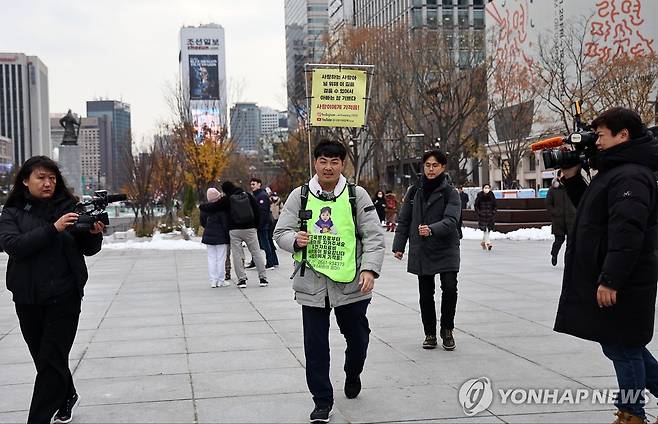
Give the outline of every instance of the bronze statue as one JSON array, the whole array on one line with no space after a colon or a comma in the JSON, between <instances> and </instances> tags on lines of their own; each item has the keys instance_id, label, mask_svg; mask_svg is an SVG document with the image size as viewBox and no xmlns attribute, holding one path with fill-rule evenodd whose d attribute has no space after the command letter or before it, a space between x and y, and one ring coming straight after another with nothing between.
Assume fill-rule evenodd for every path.
<instances>
[{"instance_id":1,"label":"bronze statue","mask_svg":"<svg viewBox=\"0 0 658 424\"><path fill-rule=\"evenodd\" d=\"M64 127L64 133L61 145L77 145L78 138L80 126L80 121L76 119L71 110L69 109L67 114L59 120L60 126Z\"/></svg>"}]
</instances>

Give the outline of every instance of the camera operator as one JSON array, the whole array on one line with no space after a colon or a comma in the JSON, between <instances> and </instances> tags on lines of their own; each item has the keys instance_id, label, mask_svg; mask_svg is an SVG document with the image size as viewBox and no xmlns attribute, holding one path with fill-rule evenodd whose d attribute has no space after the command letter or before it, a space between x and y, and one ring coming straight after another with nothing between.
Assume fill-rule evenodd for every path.
<instances>
[{"instance_id":1,"label":"camera operator","mask_svg":"<svg viewBox=\"0 0 658 424\"><path fill-rule=\"evenodd\" d=\"M78 397L69 367L69 355L77 330L84 285L88 277L85 261L83 255L93 255L100 251L104 225L98 221L89 232L70 232L79 216L73 212L77 200L68 190L56 163L46 156L36 156L27 160L19 170L0 218L0 246L9 255L6 278L7 288L11 291L22 334L27 344L37 371L28 418L28 423L49 423L55 414L55 422L71 422L72 409L78 402Z\"/></svg>"},{"instance_id":2,"label":"camera operator","mask_svg":"<svg viewBox=\"0 0 658 424\"><path fill-rule=\"evenodd\" d=\"M599 171L587 187L578 166L562 170L562 180L573 203L577 208L572 237L568 238L562 290L554 330L600 343L604 354L613 362L620 390L620 394L615 403L618 423L643 423L645 418L643 392L646 387L654 396L658 396L658 363L646 348L653 335L657 279L658 199L656 179L652 171L658 170L658 141L646 130L638 114L628 109L617 107L604 112L591 123L598 137L596 144L598 151L590 160L590 165Z\"/></svg>"}]
</instances>

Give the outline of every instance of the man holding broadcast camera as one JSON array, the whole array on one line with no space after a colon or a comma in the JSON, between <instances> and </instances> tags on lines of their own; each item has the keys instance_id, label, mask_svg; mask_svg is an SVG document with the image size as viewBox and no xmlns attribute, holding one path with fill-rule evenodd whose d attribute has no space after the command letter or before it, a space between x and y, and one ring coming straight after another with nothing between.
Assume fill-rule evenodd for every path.
<instances>
[{"instance_id":1,"label":"man holding broadcast camera","mask_svg":"<svg viewBox=\"0 0 658 424\"><path fill-rule=\"evenodd\" d=\"M274 237L280 247L293 253L297 267L293 276L293 288L297 302L302 305L302 311L307 384L316 405L310 416L310 422L329 422L334 400L329 368L330 361L329 336L330 311L333 307L339 328L347 343L344 367L345 375L344 394L350 399L357 397L361 389L360 375L365 363L370 331L366 313L372 294L375 279L379 275L384 256L384 236L376 210L366 190L349 183L342 174L345 165L346 149L340 142L321 141L314 150L316 175L307 183L293 191L286 202L274 231Z\"/></svg>"},{"instance_id":2,"label":"man holding broadcast camera","mask_svg":"<svg viewBox=\"0 0 658 424\"><path fill-rule=\"evenodd\" d=\"M616 423L644 423L646 418L644 410L644 389L648 389L654 396L658 396L658 362L645 347L653 337L658 263L657 251L658 229L658 191L654 171L658 170L658 142L642 123L640 116L632 110L616 107L606 111L594 120L591 126L598 137L595 144L598 152L589 159L589 165L598 171L588 186L581 173L581 166L562 169L562 181L577 211L572 235L567 242L563 283L554 330L601 343L603 354L613 362L620 390L615 404L618 409Z\"/></svg>"}]
</instances>

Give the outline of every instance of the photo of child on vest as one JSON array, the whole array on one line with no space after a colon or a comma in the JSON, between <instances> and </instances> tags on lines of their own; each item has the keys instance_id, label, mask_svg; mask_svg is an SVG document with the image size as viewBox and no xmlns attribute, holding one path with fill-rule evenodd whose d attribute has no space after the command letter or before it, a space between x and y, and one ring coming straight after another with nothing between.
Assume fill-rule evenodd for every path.
<instances>
[{"instance_id":1,"label":"photo of child on vest","mask_svg":"<svg viewBox=\"0 0 658 424\"><path fill-rule=\"evenodd\" d=\"M331 219L331 207L323 207L320 212L320 218L314 225L314 229L316 233L323 234L328 233L333 234L337 234L337 232L333 226L333 223Z\"/></svg>"}]
</instances>

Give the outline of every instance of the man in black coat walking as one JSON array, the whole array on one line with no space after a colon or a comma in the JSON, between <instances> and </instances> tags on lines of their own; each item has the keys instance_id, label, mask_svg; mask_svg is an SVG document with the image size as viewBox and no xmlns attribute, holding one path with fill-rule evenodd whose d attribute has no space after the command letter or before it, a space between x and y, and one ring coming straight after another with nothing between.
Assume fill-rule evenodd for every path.
<instances>
[{"instance_id":1,"label":"man in black coat walking","mask_svg":"<svg viewBox=\"0 0 658 424\"><path fill-rule=\"evenodd\" d=\"M645 422L643 390L648 389L654 396L658 396L658 363L646 348L653 335L658 267L657 251L658 229L658 193L654 171L658 170L658 141L645 129L638 114L625 108L612 108L593 120L592 126L598 135L596 145L599 151L590 161L590 165L599 171L587 187L578 167L563 169L563 182L577 211L573 232L567 241L563 283L554 330L601 343L603 354L613 362L621 394L615 403L618 409L616 422L622 423Z\"/></svg>"},{"instance_id":2,"label":"man in black coat walking","mask_svg":"<svg viewBox=\"0 0 658 424\"><path fill-rule=\"evenodd\" d=\"M460 245L458 227L461 214L461 201L457 192L447 178L445 172L447 161L446 155L437 149L425 153L423 159L424 172L419 185L410 187L405 196L403 205L398 218L397 227L392 249L396 259L402 260L408 240L409 248L407 271L418 276L419 286L419 301L425 336L422 347L430 350L437 346L436 328L437 324L434 296L435 292L435 276L439 273L441 282L441 303L440 334L443 348L449 351L454 350L456 345L453 334L457 300L457 277L460 266Z\"/></svg>"}]
</instances>

